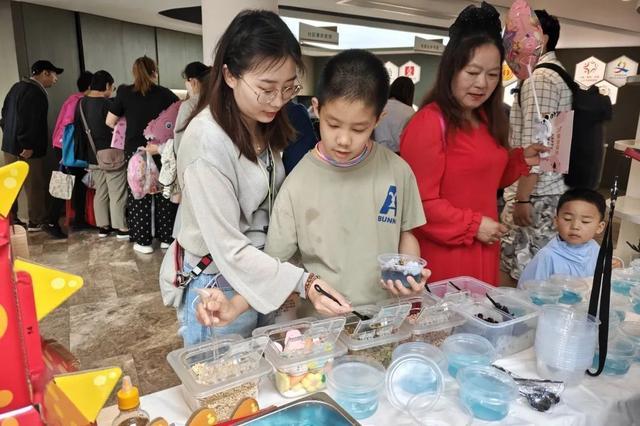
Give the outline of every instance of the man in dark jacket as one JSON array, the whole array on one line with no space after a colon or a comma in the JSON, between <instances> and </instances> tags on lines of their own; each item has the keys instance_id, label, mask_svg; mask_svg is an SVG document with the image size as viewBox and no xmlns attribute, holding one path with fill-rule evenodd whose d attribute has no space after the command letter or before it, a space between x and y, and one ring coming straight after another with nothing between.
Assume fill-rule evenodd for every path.
<instances>
[{"instance_id":1,"label":"man in dark jacket","mask_svg":"<svg viewBox=\"0 0 640 426\"><path fill-rule=\"evenodd\" d=\"M58 76L64 71L46 60L38 60L31 66L31 77L23 80L13 85L6 97L2 109L2 116L0 123L3 133L2 149L6 164L20 160L26 161L30 168L25 184L29 208L29 218L28 231L34 231L42 229L57 237L65 237L57 224L49 224L47 212L47 197L48 187L45 157L49 140L49 134L47 122L48 100L46 89L56 84ZM17 220L17 201L11 209L15 220Z\"/></svg>"}]
</instances>

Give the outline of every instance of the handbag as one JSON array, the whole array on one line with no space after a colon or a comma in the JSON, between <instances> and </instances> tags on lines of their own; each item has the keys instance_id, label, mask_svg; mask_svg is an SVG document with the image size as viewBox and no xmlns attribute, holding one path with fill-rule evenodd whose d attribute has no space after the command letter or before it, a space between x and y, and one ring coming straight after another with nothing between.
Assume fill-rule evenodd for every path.
<instances>
[{"instance_id":1,"label":"handbag","mask_svg":"<svg viewBox=\"0 0 640 426\"><path fill-rule=\"evenodd\" d=\"M53 197L66 200L70 200L72 196L75 180L75 176L70 174L66 174L60 170L58 171L53 171L51 177L49 184L49 192ZM62 169L62 166L59 168Z\"/></svg>"},{"instance_id":2,"label":"handbag","mask_svg":"<svg viewBox=\"0 0 640 426\"><path fill-rule=\"evenodd\" d=\"M166 252L160 267L159 276L159 282L163 304L166 306L178 308L182 302L184 290L192 280L198 277L212 262L212 256L208 254L202 257L199 262L188 274L183 271L184 250L175 238Z\"/></svg>"},{"instance_id":3,"label":"handbag","mask_svg":"<svg viewBox=\"0 0 640 426\"><path fill-rule=\"evenodd\" d=\"M96 157L99 168L104 171L116 171L122 169L125 165L125 160L124 153L122 150L111 148L104 149L97 151L89 128L86 119L82 106L82 100L80 100L79 107L84 129L93 152Z\"/></svg>"},{"instance_id":4,"label":"handbag","mask_svg":"<svg viewBox=\"0 0 640 426\"><path fill-rule=\"evenodd\" d=\"M62 139L62 158L61 162L64 166L71 167L84 168L88 167L88 163L83 160L77 159L75 155L75 125L71 123L65 126Z\"/></svg>"}]
</instances>

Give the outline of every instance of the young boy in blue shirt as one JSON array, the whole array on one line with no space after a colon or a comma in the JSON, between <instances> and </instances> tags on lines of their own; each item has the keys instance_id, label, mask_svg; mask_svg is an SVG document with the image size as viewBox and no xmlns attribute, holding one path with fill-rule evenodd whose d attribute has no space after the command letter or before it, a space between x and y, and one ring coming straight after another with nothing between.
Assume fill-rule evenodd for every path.
<instances>
[{"instance_id":1,"label":"young boy in blue shirt","mask_svg":"<svg viewBox=\"0 0 640 426\"><path fill-rule=\"evenodd\" d=\"M562 195L558 203L555 221L558 234L538 252L525 268L518 283L518 288L525 282L531 280L545 280L554 274L561 274L579 277L587 277L593 275L600 246L592 239L597 235L603 232L605 225L604 219L606 208L605 198L594 190L582 188L575 188L567 191Z\"/></svg>"}]
</instances>

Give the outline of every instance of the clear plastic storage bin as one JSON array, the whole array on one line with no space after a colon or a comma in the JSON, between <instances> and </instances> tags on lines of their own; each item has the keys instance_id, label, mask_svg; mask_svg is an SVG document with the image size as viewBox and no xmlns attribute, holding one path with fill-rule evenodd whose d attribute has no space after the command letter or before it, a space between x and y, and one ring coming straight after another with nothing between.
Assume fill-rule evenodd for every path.
<instances>
[{"instance_id":1,"label":"clear plastic storage bin","mask_svg":"<svg viewBox=\"0 0 640 426\"><path fill-rule=\"evenodd\" d=\"M353 308L357 313L371 317L365 321L353 314L347 316L344 330L340 336L340 340L347 346L349 355L368 356L376 360L386 367L390 364L393 351L399 343L408 339L411 334L410 328L401 326L408 315L411 307L410 303L396 303L387 305L366 305Z\"/></svg>"},{"instance_id":2,"label":"clear plastic storage bin","mask_svg":"<svg viewBox=\"0 0 640 426\"><path fill-rule=\"evenodd\" d=\"M453 308L466 318L466 322L456 327L455 333L469 333L483 336L493 344L499 357L507 356L530 348L534 345L539 311L534 305L510 296L494 291L490 293L493 300L507 309L508 313L495 307L486 297L470 304L460 305Z\"/></svg>"},{"instance_id":3,"label":"clear plastic storage bin","mask_svg":"<svg viewBox=\"0 0 640 426\"><path fill-rule=\"evenodd\" d=\"M447 280L442 280L428 285L433 295L437 296L445 302L453 304L465 303L472 299L483 298L487 292L495 290L496 287L472 277L464 276L453 278Z\"/></svg>"},{"instance_id":4,"label":"clear plastic storage bin","mask_svg":"<svg viewBox=\"0 0 640 426\"><path fill-rule=\"evenodd\" d=\"M258 382L272 371L271 365L262 356L269 339L265 336L242 339L238 336L228 335L196 346L176 350L169 353L167 359L170 365L182 382L182 390L184 398L192 411L202 407L209 407L215 411L219 421L228 420L239 403L246 398L258 398Z\"/></svg>"},{"instance_id":5,"label":"clear plastic storage bin","mask_svg":"<svg viewBox=\"0 0 640 426\"><path fill-rule=\"evenodd\" d=\"M265 351L265 356L275 370L273 377L275 387L282 396L289 398L296 398L325 389L327 371L335 358L346 354L347 348L338 338L345 325L345 318L332 318L319 320L311 317L260 328L253 331L253 336L265 336L270 339Z\"/></svg>"}]
</instances>

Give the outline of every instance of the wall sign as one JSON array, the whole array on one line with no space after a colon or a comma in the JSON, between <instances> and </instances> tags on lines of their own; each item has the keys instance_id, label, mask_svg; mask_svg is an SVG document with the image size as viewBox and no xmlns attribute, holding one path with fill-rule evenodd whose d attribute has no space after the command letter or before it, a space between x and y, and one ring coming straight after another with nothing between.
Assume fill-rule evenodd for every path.
<instances>
[{"instance_id":1,"label":"wall sign","mask_svg":"<svg viewBox=\"0 0 640 426\"><path fill-rule=\"evenodd\" d=\"M421 67L417 64L412 61L408 61L399 68L399 76L403 76L411 78L415 85L420 81Z\"/></svg>"},{"instance_id":2,"label":"wall sign","mask_svg":"<svg viewBox=\"0 0 640 426\"><path fill-rule=\"evenodd\" d=\"M605 80L617 87L621 87L625 85L627 81L627 77L630 76L636 75L638 70L638 62L634 61L626 56L620 56L607 64L605 71Z\"/></svg>"},{"instance_id":3,"label":"wall sign","mask_svg":"<svg viewBox=\"0 0 640 426\"><path fill-rule=\"evenodd\" d=\"M610 97L611 102L612 106L616 104L618 91L618 87L605 80L598 82L595 86L599 87L599 92L604 95Z\"/></svg>"},{"instance_id":4,"label":"wall sign","mask_svg":"<svg viewBox=\"0 0 640 426\"><path fill-rule=\"evenodd\" d=\"M299 24L299 41L305 41L325 43L339 45L339 36L338 32L331 29L324 28L312 26L301 22Z\"/></svg>"},{"instance_id":5,"label":"wall sign","mask_svg":"<svg viewBox=\"0 0 640 426\"><path fill-rule=\"evenodd\" d=\"M431 54L440 55L444 52L444 45L441 39L437 39L427 40L419 37L415 37L414 42L414 50L418 52L422 52Z\"/></svg>"},{"instance_id":6,"label":"wall sign","mask_svg":"<svg viewBox=\"0 0 640 426\"><path fill-rule=\"evenodd\" d=\"M384 65L389 75L389 79L391 84L399 75L399 67L392 62L388 61L384 63Z\"/></svg>"},{"instance_id":7,"label":"wall sign","mask_svg":"<svg viewBox=\"0 0 640 426\"><path fill-rule=\"evenodd\" d=\"M604 79L605 69L605 63L593 56L592 56L580 62L576 66L574 80L584 87L587 88Z\"/></svg>"}]
</instances>

